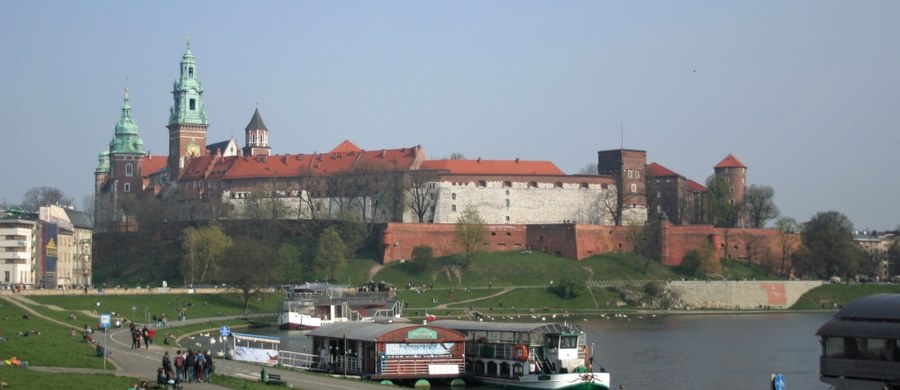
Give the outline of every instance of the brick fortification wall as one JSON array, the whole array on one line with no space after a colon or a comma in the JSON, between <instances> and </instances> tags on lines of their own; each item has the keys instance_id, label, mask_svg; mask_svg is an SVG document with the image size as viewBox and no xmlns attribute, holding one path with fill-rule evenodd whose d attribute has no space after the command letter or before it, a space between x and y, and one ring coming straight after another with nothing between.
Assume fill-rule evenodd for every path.
<instances>
[{"instance_id":1,"label":"brick fortification wall","mask_svg":"<svg viewBox=\"0 0 900 390\"><path fill-rule=\"evenodd\" d=\"M438 257L462 253L455 240L455 224L425 224L391 223L386 225L381 238L383 250L383 265L396 261L411 259L413 248L422 245L430 246L433 252L433 256ZM486 225L488 229L488 244L482 249L487 252L502 251L520 251L526 248L525 243L525 237L526 225L504 225Z\"/></svg>"},{"instance_id":2,"label":"brick fortification wall","mask_svg":"<svg viewBox=\"0 0 900 390\"><path fill-rule=\"evenodd\" d=\"M534 250L557 256L578 260L609 252L628 252L633 250L633 243L628 237L629 226L582 225L570 223L556 224L522 225L504 224L488 225L488 243L483 249L488 252ZM680 265L686 253L694 249L700 249L710 242L715 249L717 258L745 259L750 258L755 262L778 261L781 257L781 233L774 229L726 229L705 225L674 226L666 224L662 230L662 263L671 266ZM381 238L384 264L411 258L413 247L421 245L431 246L435 257L461 253L454 238L455 224L425 224L391 223L386 226ZM793 234L790 238L795 249L799 244L799 237Z\"/></svg>"}]
</instances>

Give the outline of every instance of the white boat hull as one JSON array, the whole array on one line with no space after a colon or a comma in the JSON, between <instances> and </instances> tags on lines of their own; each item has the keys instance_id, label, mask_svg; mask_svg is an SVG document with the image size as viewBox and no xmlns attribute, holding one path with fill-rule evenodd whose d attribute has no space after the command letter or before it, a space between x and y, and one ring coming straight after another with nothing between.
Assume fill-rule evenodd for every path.
<instances>
[{"instance_id":1,"label":"white boat hull","mask_svg":"<svg viewBox=\"0 0 900 390\"><path fill-rule=\"evenodd\" d=\"M535 389L558 390L595 389L610 389L610 373L565 373L567 374L533 375L526 375L519 377L507 379L494 377L476 376L472 378L473 381L492 385L501 386L506 389Z\"/></svg>"}]
</instances>

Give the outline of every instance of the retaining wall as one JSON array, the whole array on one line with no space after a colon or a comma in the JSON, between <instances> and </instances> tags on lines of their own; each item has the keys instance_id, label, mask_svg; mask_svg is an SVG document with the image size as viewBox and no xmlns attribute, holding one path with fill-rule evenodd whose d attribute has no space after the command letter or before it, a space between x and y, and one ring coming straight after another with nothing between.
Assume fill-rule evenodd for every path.
<instances>
[{"instance_id":1,"label":"retaining wall","mask_svg":"<svg viewBox=\"0 0 900 390\"><path fill-rule=\"evenodd\" d=\"M823 285L822 281L678 281L668 282L666 288L677 293L686 304L694 308L729 309L757 309L763 307L768 307L778 309L785 309L790 307L804 294L814 288Z\"/></svg>"}]
</instances>

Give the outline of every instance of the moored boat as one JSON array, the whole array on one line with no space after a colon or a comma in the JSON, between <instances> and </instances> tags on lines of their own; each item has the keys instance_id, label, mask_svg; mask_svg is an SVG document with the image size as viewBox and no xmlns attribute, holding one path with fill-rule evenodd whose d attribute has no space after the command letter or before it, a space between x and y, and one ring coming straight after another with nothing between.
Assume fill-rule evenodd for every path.
<instances>
[{"instance_id":1,"label":"moored boat","mask_svg":"<svg viewBox=\"0 0 900 390\"><path fill-rule=\"evenodd\" d=\"M586 342L585 332L578 325L563 323L524 323L484 322L449 320L439 320L428 323L435 326L454 330L466 335L465 372L470 380L509 389L610 389L610 374L600 367L594 367L594 355Z\"/></svg>"},{"instance_id":2,"label":"moored boat","mask_svg":"<svg viewBox=\"0 0 900 390\"><path fill-rule=\"evenodd\" d=\"M279 328L283 330L302 330L315 329L332 323L352 321L373 322L380 318L400 318L402 307L392 287L386 283L372 283L356 288L324 283L308 283L286 287L281 311L278 316Z\"/></svg>"}]
</instances>

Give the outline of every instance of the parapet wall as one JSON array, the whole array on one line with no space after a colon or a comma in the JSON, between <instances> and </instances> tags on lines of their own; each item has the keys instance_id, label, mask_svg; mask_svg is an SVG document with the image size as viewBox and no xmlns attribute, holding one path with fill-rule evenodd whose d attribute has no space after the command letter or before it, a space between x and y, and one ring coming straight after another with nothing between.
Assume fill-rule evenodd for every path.
<instances>
[{"instance_id":1,"label":"parapet wall","mask_svg":"<svg viewBox=\"0 0 900 390\"><path fill-rule=\"evenodd\" d=\"M682 301L693 308L724 309L756 309L763 308L786 309L793 305L804 294L824 283L820 281L678 281L668 282L665 288L678 294Z\"/></svg>"}]
</instances>

